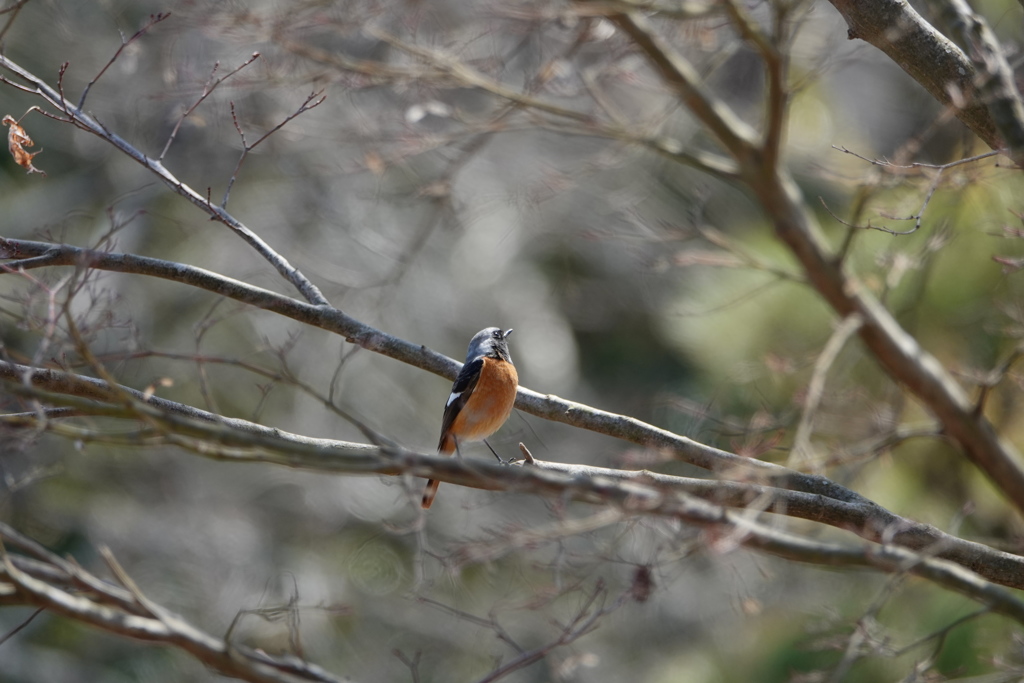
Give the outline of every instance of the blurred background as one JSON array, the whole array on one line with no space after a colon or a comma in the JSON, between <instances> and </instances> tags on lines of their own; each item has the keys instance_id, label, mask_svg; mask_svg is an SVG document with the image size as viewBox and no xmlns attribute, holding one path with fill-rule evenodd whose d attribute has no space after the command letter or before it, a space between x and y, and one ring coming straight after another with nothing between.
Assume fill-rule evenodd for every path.
<instances>
[{"instance_id":1,"label":"blurred background","mask_svg":"<svg viewBox=\"0 0 1024 683\"><path fill-rule=\"evenodd\" d=\"M37 0L23 5L3 40L4 55L55 86L64 63L63 89L72 102L155 12L171 12L121 52L90 88L83 108L138 148L157 158L198 193L222 199L244 147L285 121L316 91L327 100L293 119L245 155L226 208L318 285L335 307L386 332L462 360L471 334L487 326L515 327L510 346L524 387L635 417L733 452L786 463L813 366L836 323L743 190L634 143L641 138L671 136L690 154L716 147L611 24L560 3L104 1ZM943 640L916 641L979 607L924 582L863 572L803 566L717 544L671 520L609 518L587 505L445 485L422 525L419 479L348 477L208 461L187 452L70 442L52 435L0 434L0 520L102 574L97 548L106 544L149 597L207 631L274 652L292 652L352 680L474 681L519 654L502 635L528 650L550 644L592 596L611 610L594 630L503 681L827 681L857 632L864 648L843 681L940 680L984 674L1018 680L1021 641L1006 620L989 614L950 629ZM168 281L94 272L73 298L93 351L122 383L142 390L166 377L159 396L304 435L362 441L360 432L323 408L322 395L393 440L428 453L436 446L449 381L348 345L338 337ZM847 27L830 4L810 2L792 14L790 113L785 156L835 249L848 236L842 220L909 231L937 172L926 167L890 172L853 155L938 165L986 151L896 66L864 42L847 40ZM917 339L971 388L1020 343L1021 178L1003 159L991 158L945 171L915 233L857 232L847 262ZM5 154L0 165L0 235L136 253L193 265L298 297L248 246L101 139L33 112L20 122L36 142L38 175L27 175ZM930 430L930 418L852 341L831 366L808 465L901 514L1007 550L1020 550L1020 520L987 482L940 438L892 438L898 428ZM44 613L0 647L0 682L219 680L184 653L133 642ZM660 26L720 98L755 127L761 120L763 67L719 12ZM611 439L516 413L490 443L502 457L513 457L521 440L541 459L700 476L700 471ZM75 365L73 348L42 344L45 292L69 273L56 270L0 279L0 340L8 359ZM436 69L399 43L455 60L529 97L617 124L621 138L595 133L583 122L518 107ZM1008 439L1022 443L1020 377L1011 373L993 391L987 411ZM1020 6L1008 0L979 6L1011 47L1019 40ZM19 117L40 100L0 83L0 113ZM0 635L14 629L32 613L28 608L0 610ZM248 61L260 57L223 82L184 118L208 85ZM853 538L790 521L790 527L828 539ZM113 433L131 427L94 419L83 423ZM319 396L299 390L287 375L312 386ZM493 458L482 444L466 457ZM649 599L633 599L649 578Z\"/></svg>"}]
</instances>

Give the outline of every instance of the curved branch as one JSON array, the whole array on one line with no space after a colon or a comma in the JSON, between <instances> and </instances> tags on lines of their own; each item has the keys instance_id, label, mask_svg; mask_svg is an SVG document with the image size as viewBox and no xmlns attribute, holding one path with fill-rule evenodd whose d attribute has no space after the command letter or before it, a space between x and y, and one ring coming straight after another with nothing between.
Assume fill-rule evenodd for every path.
<instances>
[{"instance_id":1,"label":"curved branch","mask_svg":"<svg viewBox=\"0 0 1024 683\"><path fill-rule=\"evenodd\" d=\"M874 299L854 288L836 265L825 257L823 248L815 238L818 232L791 179L787 185L774 191L767 185L755 186L767 195L763 200L781 237L797 253L815 287L841 315L860 314L863 323L858 333L886 368L931 407L948 434L963 446L970 457L1024 510L1024 475L1016 465L1012 446L1001 441L984 417L976 414L961 389L934 358L925 352ZM350 343L453 380L460 365L444 355L387 334L330 307L314 306L195 267L134 255L92 251L69 246L0 238L0 258L25 259L13 267L75 266L160 277L207 290L343 336ZM646 447L670 451L682 460L730 479L769 482L773 485L848 502L874 505L862 496L822 476L798 472L772 463L755 460L717 449L637 420L520 387L516 407L532 415L611 436Z\"/></svg>"},{"instance_id":2,"label":"curved branch","mask_svg":"<svg viewBox=\"0 0 1024 683\"><path fill-rule=\"evenodd\" d=\"M954 563L921 555L899 547L888 545L880 547L851 548L813 541L768 529L744 539L744 545L788 559L835 566L870 567L893 573L910 573L966 595L986 605L995 611L1020 622L1024 616L1024 602L1009 590L985 581L975 574ZM742 527L746 524L755 529L754 524L736 518L737 526Z\"/></svg>"},{"instance_id":3,"label":"curved branch","mask_svg":"<svg viewBox=\"0 0 1024 683\"><path fill-rule=\"evenodd\" d=\"M527 489L584 501L615 505L628 514L663 515L712 531L715 535L708 541L726 551L738 545L790 559L823 565L870 567L893 573L908 572L964 594L1024 624L1024 602L1014 594L955 563L933 557L931 552L920 553L890 544L855 547L813 541L773 528L751 517L749 510L731 511L681 491L667 492L647 483L610 481L601 476L585 476L535 466L514 467L395 450L386 455L416 475L426 467L434 477L448 469L456 483L467 476L506 490ZM150 603L127 586L140 607L153 617L140 616L122 608L99 607L87 596L69 594L15 567L10 557L5 555L0 580L1 590L7 581L15 585L15 594L30 602L118 633L142 639L175 643L218 669L224 657L240 651L236 646L214 639ZM305 680L305 678L247 678L247 680ZM216 448L207 443L202 453L211 457ZM0 603L12 601L9 590L6 599L0 590ZM0 538L9 530L0 524ZM36 555L41 549L30 544Z\"/></svg>"},{"instance_id":4,"label":"curved branch","mask_svg":"<svg viewBox=\"0 0 1024 683\"><path fill-rule=\"evenodd\" d=\"M727 106L707 91L694 67L655 32L646 18L637 13L621 13L610 17L637 45L646 55L653 66L676 95L740 163L756 151L755 135L752 129Z\"/></svg>"},{"instance_id":5,"label":"curved branch","mask_svg":"<svg viewBox=\"0 0 1024 683\"><path fill-rule=\"evenodd\" d=\"M461 364L425 347L394 337L361 322L336 309L325 306L315 306L199 268L152 258L0 237L0 259L14 259L19 261L4 267L12 271L27 265L31 268L47 266L73 266L153 276L201 288L343 336L350 343L453 380ZM751 459L708 446L638 420L520 387L515 407L535 416L615 437L646 447L670 451L686 462L733 479L760 481L846 501L867 502L862 496L821 476L798 472L773 463Z\"/></svg>"},{"instance_id":6,"label":"curved branch","mask_svg":"<svg viewBox=\"0 0 1024 683\"><path fill-rule=\"evenodd\" d=\"M257 235L223 208L212 203L208 197L204 197L176 177L157 159L151 158L111 131L80 109L69 103L62 94L49 86L46 82L20 67L0 53L0 66L14 73L33 86L31 91L42 98L58 111L67 116L67 121L107 141L152 172L166 185L236 233L277 269L279 273L295 286L309 302L315 305L327 305L328 301L315 285Z\"/></svg>"},{"instance_id":7,"label":"curved branch","mask_svg":"<svg viewBox=\"0 0 1024 683\"><path fill-rule=\"evenodd\" d=\"M286 432L242 419L222 416L195 407L154 396L120 384L112 387L102 380L78 374L43 368L34 368L6 361L0 361L0 380L8 383L14 393L25 393L32 398L38 396L33 388L47 392L59 401L63 397L76 397L88 401L73 406L73 416L104 413L116 417L135 417L123 404L126 396L137 402L137 406L150 406L156 415L164 419L175 417L190 421L212 424L227 434L246 434L256 437L279 439L296 448L309 449L315 453L325 448L336 454L345 453L358 456L377 451L376 447L357 443L310 437ZM5 422L23 424L39 420L32 412L2 416ZM54 419L67 416L47 414L44 419Z\"/></svg>"},{"instance_id":8,"label":"curved branch","mask_svg":"<svg viewBox=\"0 0 1024 683\"><path fill-rule=\"evenodd\" d=\"M421 48L379 31L372 31L375 37L427 62L429 67L392 66L383 62L358 59L279 36L276 42L291 53L342 72L349 72L388 82L397 82L433 80L481 90L526 111L550 115L535 122L542 128L567 135L592 137L641 146L673 160L723 179L735 180L736 165L727 157L707 151L687 152L680 142L664 135L647 136L632 126L604 122L589 113L561 106L509 87L442 53Z\"/></svg>"},{"instance_id":9,"label":"curved branch","mask_svg":"<svg viewBox=\"0 0 1024 683\"><path fill-rule=\"evenodd\" d=\"M255 683L340 683L341 679L316 666L294 657L277 658L260 651L215 637L204 632L146 598L123 572L107 550L106 555L125 587L116 586L93 575L73 562L64 560L8 526L0 522L0 605L33 605L120 635L180 648L219 673ZM34 559L6 552L4 544L30 548Z\"/></svg>"},{"instance_id":10,"label":"curved branch","mask_svg":"<svg viewBox=\"0 0 1024 683\"><path fill-rule=\"evenodd\" d=\"M417 453L392 444L377 446L305 437L238 419L222 418L188 406L150 396L119 385L111 389L102 381L55 370L35 369L10 363L0 363L0 378L22 383L13 390L51 403L72 405L79 414L145 419L147 423L164 427L168 437L143 444L171 443L212 459L253 462L335 473L421 476L484 490L528 491L563 496L598 504L614 502L633 512L670 516L675 513L658 505L637 510L629 502L637 490L652 491L665 500L687 495L722 506L771 512L840 528L877 543L890 543L957 563L996 583L1024 589L1024 557L1006 553L945 533L934 527L903 518L866 499L838 500L821 495L745 482L723 482L640 471L628 471L531 459L517 467ZM51 424L48 429L73 440L89 440L89 431ZM138 401L129 408L122 403L126 394ZM18 424L25 424L31 416L18 414Z\"/></svg>"}]
</instances>

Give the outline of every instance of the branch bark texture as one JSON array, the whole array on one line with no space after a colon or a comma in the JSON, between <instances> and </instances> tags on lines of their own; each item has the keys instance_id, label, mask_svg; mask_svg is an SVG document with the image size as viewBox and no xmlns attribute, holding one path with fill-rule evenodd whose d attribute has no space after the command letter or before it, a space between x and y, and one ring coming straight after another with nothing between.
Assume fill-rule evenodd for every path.
<instances>
[{"instance_id":1,"label":"branch bark texture","mask_svg":"<svg viewBox=\"0 0 1024 683\"><path fill-rule=\"evenodd\" d=\"M958 118L993 150L1008 148L1008 153L1018 165L1024 165L1024 143L1022 137L1024 112L1003 57L1003 70L992 58L992 49L986 49L974 61L955 43L930 24L906 0L830 0L849 26L848 38L864 40L880 50L930 93L938 102L954 110ZM978 31L991 38L991 31ZM980 64L988 73L977 71ZM993 48L990 41L983 46Z\"/></svg>"}]
</instances>

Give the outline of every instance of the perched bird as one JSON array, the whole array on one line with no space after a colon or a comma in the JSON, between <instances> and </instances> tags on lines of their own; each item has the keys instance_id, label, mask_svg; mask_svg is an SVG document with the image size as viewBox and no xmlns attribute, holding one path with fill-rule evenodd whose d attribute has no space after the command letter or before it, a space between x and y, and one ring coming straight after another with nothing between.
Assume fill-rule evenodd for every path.
<instances>
[{"instance_id":1,"label":"perched bird","mask_svg":"<svg viewBox=\"0 0 1024 683\"><path fill-rule=\"evenodd\" d=\"M486 439L503 425L511 413L517 393L518 376L510 356L507 339L513 330L503 331L495 326L480 331L471 339L465 363L455 381L445 407L438 449L439 454L450 455L456 452L463 443ZM422 500L422 508L430 508L441 482L431 479L427 484Z\"/></svg>"}]
</instances>

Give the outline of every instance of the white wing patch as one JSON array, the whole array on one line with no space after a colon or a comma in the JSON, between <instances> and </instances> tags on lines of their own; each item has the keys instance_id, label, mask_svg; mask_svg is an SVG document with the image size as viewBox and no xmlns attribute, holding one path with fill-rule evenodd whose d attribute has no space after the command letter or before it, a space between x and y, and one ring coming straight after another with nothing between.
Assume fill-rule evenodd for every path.
<instances>
[{"instance_id":1,"label":"white wing patch","mask_svg":"<svg viewBox=\"0 0 1024 683\"><path fill-rule=\"evenodd\" d=\"M463 392L453 392L449 397L446 403L446 408L449 406L462 395Z\"/></svg>"}]
</instances>

